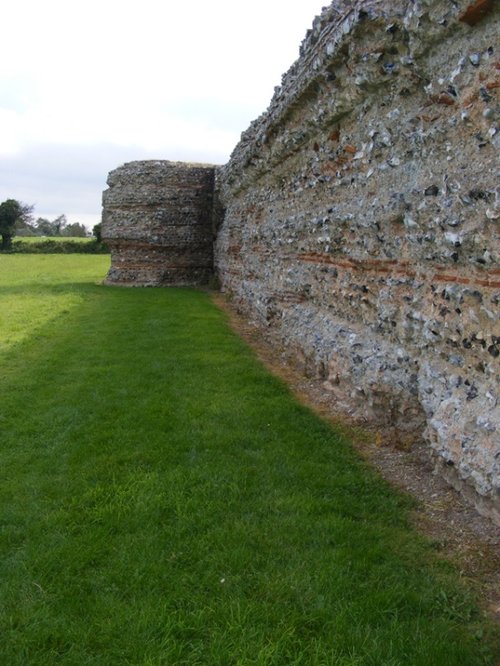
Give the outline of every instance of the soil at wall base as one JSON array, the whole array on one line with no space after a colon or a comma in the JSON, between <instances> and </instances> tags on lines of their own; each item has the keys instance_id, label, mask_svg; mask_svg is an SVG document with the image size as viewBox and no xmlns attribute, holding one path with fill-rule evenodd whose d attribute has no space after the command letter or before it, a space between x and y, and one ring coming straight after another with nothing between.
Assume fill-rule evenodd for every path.
<instances>
[{"instance_id":1,"label":"soil at wall base","mask_svg":"<svg viewBox=\"0 0 500 666\"><path fill-rule=\"evenodd\" d=\"M419 501L413 513L413 520L417 529L431 539L440 553L456 565L464 578L477 590L483 610L500 625L500 528L481 515L457 492L433 472L433 467L427 447L422 444L415 444L410 448L401 446L397 439L386 433L368 431L333 414L331 401L323 386L323 380L307 377L298 369L281 359L274 346L264 337L262 329L251 323L232 306L228 298L217 292L212 292L211 296L214 303L228 314L231 328L248 343L271 372L285 381L298 399L324 418L343 428L361 454L366 459L394 486L408 493Z\"/></svg>"}]
</instances>

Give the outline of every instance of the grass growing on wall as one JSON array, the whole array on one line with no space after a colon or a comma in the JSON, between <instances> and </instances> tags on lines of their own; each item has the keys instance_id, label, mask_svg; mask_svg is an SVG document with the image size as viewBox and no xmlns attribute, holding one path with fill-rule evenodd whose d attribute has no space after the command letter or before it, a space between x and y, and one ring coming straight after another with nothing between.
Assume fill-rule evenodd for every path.
<instances>
[{"instance_id":1,"label":"grass growing on wall","mask_svg":"<svg viewBox=\"0 0 500 666\"><path fill-rule=\"evenodd\" d=\"M0 350L0 663L11 666L66 665L377 665L429 666L494 664L491 639L480 638L488 629L449 566L437 560L431 548L407 526L408 501L395 493L357 458L346 440L292 399L284 386L263 369L202 292L170 289L121 289L97 285L108 267L104 257L68 257L0 256L1 338L11 341ZM19 302L12 319L4 311Z\"/></svg>"}]
</instances>

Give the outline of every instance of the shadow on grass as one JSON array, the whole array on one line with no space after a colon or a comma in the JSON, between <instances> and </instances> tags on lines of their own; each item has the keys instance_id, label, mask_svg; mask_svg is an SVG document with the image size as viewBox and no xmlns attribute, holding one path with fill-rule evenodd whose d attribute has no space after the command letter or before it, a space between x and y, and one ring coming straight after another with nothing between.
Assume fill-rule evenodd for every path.
<instances>
[{"instance_id":1,"label":"shadow on grass","mask_svg":"<svg viewBox=\"0 0 500 666\"><path fill-rule=\"evenodd\" d=\"M101 287L98 283L92 284L87 281L75 282L65 282L54 284L45 283L38 281L33 281L14 285L0 285L0 297L5 297L16 296L34 293L51 295L52 294L58 295L58 294L76 291L87 293ZM113 288L107 287L103 285L104 288Z\"/></svg>"}]
</instances>

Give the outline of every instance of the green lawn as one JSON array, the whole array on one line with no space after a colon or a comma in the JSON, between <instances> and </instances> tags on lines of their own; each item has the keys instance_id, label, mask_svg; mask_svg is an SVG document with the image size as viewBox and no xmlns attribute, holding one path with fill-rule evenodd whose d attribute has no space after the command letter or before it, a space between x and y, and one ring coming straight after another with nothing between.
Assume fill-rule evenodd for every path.
<instances>
[{"instance_id":1,"label":"green lawn","mask_svg":"<svg viewBox=\"0 0 500 666\"><path fill-rule=\"evenodd\" d=\"M457 575L408 524L409 500L397 494L359 459L345 439L292 398L284 385L267 373L204 293L185 289L121 289L99 285L110 260L105 256L55 255L0 255L0 663L9 666L95 665L108 666L234 665L375 666L463 666L495 663L493 631L475 608L471 592L461 586Z\"/></svg>"},{"instance_id":2,"label":"green lawn","mask_svg":"<svg viewBox=\"0 0 500 666\"><path fill-rule=\"evenodd\" d=\"M32 244L46 241L65 242L63 241L81 242L85 243L94 238L84 237L48 236L25 236L17 235L13 238L13 242L20 241Z\"/></svg>"}]
</instances>

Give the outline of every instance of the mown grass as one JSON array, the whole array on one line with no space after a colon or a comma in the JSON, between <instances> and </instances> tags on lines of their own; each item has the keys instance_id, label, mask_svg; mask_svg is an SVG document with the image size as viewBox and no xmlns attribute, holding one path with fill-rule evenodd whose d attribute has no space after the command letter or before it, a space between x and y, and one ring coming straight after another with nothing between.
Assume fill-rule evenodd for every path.
<instances>
[{"instance_id":1,"label":"mown grass","mask_svg":"<svg viewBox=\"0 0 500 666\"><path fill-rule=\"evenodd\" d=\"M46 241L61 242L66 242L70 241L72 242L87 243L93 238L85 237L63 236L26 236L16 235L14 238L14 242L21 242L25 243L34 244Z\"/></svg>"},{"instance_id":2,"label":"mown grass","mask_svg":"<svg viewBox=\"0 0 500 666\"><path fill-rule=\"evenodd\" d=\"M87 297L86 288L99 283L109 267L109 256L71 255L28 255L24 256L0 255L0 354L20 341L42 335L42 326L55 318L60 321L75 308L83 304Z\"/></svg>"},{"instance_id":3,"label":"mown grass","mask_svg":"<svg viewBox=\"0 0 500 666\"><path fill-rule=\"evenodd\" d=\"M98 256L0 256L2 315L19 300L29 306L33 319L16 310L17 326L3 315L1 325L10 327L10 343L1 350L0 409L0 663L11 666L40 665L337 665L430 666L494 664L494 636L450 566L437 559L431 547L408 526L409 501L392 490L362 463L342 436L292 399L285 387L262 368L245 345L229 331L224 317L200 291L171 289L125 290L94 284L105 274L106 258Z\"/></svg>"}]
</instances>

